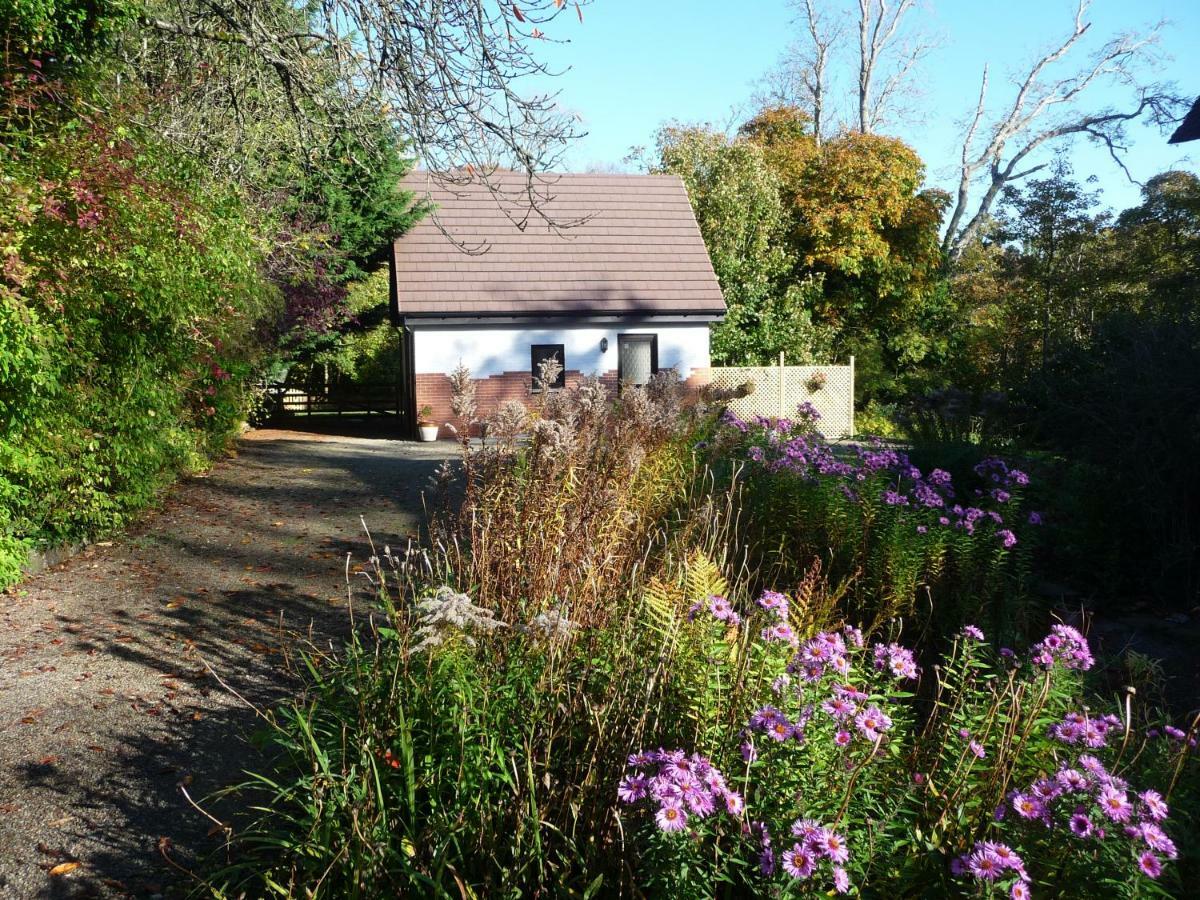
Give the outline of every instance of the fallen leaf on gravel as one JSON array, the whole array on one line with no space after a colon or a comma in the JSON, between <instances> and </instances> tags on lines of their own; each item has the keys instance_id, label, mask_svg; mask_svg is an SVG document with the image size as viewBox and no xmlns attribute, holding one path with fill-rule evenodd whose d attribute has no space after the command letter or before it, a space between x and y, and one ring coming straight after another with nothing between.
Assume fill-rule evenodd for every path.
<instances>
[{"instance_id":1,"label":"fallen leaf on gravel","mask_svg":"<svg viewBox=\"0 0 1200 900\"><path fill-rule=\"evenodd\" d=\"M44 766L54 765L61 761L61 757L54 755L48 755L39 760L38 764Z\"/></svg>"},{"instance_id":2,"label":"fallen leaf on gravel","mask_svg":"<svg viewBox=\"0 0 1200 900\"><path fill-rule=\"evenodd\" d=\"M271 523L273 528L274 527L280 527L284 526L285 523L282 521L275 521Z\"/></svg>"},{"instance_id":3,"label":"fallen leaf on gravel","mask_svg":"<svg viewBox=\"0 0 1200 900\"><path fill-rule=\"evenodd\" d=\"M165 608L170 609L177 609L183 606L187 598L183 596L176 596L166 602Z\"/></svg>"},{"instance_id":4,"label":"fallen leaf on gravel","mask_svg":"<svg viewBox=\"0 0 1200 900\"><path fill-rule=\"evenodd\" d=\"M65 862L55 866L48 871L51 876L60 876L68 874L79 868L81 864L75 860L69 862Z\"/></svg>"},{"instance_id":5,"label":"fallen leaf on gravel","mask_svg":"<svg viewBox=\"0 0 1200 900\"><path fill-rule=\"evenodd\" d=\"M94 752L102 753L106 752L104 748L100 746L96 745L88 745L87 749Z\"/></svg>"}]
</instances>

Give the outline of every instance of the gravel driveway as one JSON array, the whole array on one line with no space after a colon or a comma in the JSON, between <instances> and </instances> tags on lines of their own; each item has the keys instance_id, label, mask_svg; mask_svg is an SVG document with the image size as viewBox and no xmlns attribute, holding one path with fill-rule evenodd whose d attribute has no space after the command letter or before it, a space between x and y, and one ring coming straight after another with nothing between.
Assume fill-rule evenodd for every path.
<instances>
[{"instance_id":1,"label":"gravel driveway","mask_svg":"<svg viewBox=\"0 0 1200 900\"><path fill-rule=\"evenodd\" d=\"M430 445L263 430L248 433L235 457L171 489L160 508L112 544L97 545L0 596L0 898L171 896L191 883L182 872L219 845L208 821L188 806L181 785L197 800L235 780L258 760L244 738L255 728L254 716L211 678L205 662L230 686L258 704L277 699L290 688L284 657L310 629L316 640L336 639L346 628L345 556L349 550L360 560L366 555L359 515L365 517L378 543L402 541L419 524L421 490L441 459L455 451L451 444Z\"/></svg>"}]
</instances>

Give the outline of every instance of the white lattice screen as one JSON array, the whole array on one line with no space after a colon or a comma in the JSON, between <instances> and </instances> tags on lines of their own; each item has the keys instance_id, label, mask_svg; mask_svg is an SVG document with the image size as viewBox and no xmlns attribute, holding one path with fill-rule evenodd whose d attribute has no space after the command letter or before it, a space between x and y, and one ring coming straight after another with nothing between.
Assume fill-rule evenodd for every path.
<instances>
[{"instance_id":1,"label":"white lattice screen","mask_svg":"<svg viewBox=\"0 0 1200 900\"><path fill-rule=\"evenodd\" d=\"M768 417L792 417L800 403L810 402L821 416L818 427L829 439L854 435L854 361L852 356L849 365L827 365L750 367L715 367L709 370L711 386L724 391L736 392L744 385L753 385L753 389L744 396L738 396L728 401L728 408L744 420L756 415Z\"/></svg>"}]
</instances>

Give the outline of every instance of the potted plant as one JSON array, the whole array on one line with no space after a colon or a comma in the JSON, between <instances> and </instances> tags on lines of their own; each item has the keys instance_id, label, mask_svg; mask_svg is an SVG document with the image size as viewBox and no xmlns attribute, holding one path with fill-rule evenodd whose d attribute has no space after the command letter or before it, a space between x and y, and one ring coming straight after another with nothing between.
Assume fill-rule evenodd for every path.
<instances>
[{"instance_id":1,"label":"potted plant","mask_svg":"<svg viewBox=\"0 0 1200 900\"><path fill-rule=\"evenodd\" d=\"M418 411L418 428L420 441L425 442L431 442L436 441L438 436L439 426L432 420L433 410L430 405L425 405Z\"/></svg>"}]
</instances>

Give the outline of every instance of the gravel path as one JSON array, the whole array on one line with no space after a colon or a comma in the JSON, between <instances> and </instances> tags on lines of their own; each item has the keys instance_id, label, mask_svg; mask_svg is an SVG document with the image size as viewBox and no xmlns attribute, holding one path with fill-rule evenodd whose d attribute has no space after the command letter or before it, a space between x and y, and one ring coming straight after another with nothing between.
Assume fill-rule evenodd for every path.
<instances>
[{"instance_id":1,"label":"gravel path","mask_svg":"<svg viewBox=\"0 0 1200 900\"><path fill-rule=\"evenodd\" d=\"M239 455L173 488L159 509L112 544L98 545L0 596L0 898L173 896L190 882L171 862L186 869L219 845L206 820L188 806L180 786L199 799L235 780L258 759L244 738L255 729L254 717L208 675L203 660L231 687L258 703L275 700L290 688L283 658L305 632L325 641L346 633L345 554L366 557L359 516L364 516L379 543L401 541L418 526L421 489L437 464L453 447L360 438L330 438L283 431L255 431L239 444Z\"/></svg>"}]
</instances>

